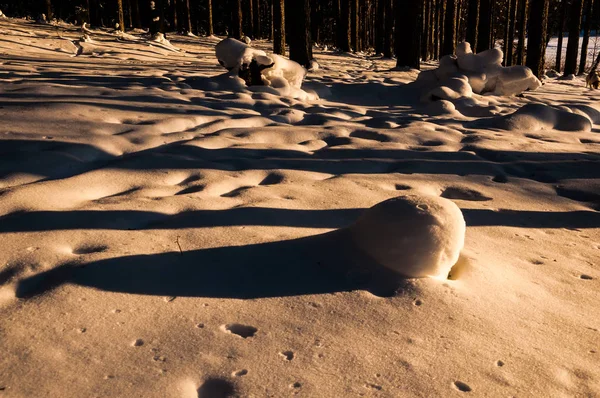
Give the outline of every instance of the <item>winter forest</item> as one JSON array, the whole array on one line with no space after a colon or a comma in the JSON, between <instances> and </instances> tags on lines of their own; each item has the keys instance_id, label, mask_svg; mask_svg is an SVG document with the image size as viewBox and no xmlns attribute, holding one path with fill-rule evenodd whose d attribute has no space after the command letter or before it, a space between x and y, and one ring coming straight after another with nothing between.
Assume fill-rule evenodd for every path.
<instances>
[{"instance_id":1,"label":"winter forest","mask_svg":"<svg viewBox=\"0 0 600 398\"><path fill-rule=\"evenodd\" d=\"M600 307L600 0L0 0L0 398L55 397L233 398L294 397L319 398L506 397L600 397Z\"/></svg>"}]
</instances>

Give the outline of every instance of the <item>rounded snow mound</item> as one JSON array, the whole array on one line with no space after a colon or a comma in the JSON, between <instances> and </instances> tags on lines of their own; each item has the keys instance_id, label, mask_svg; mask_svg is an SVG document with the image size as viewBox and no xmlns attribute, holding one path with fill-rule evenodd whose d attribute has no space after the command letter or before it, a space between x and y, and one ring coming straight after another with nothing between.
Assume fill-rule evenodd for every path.
<instances>
[{"instance_id":1,"label":"rounded snow mound","mask_svg":"<svg viewBox=\"0 0 600 398\"><path fill-rule=\"evenodd\" d=\"M446 277L452 267L458 260L460 252L464 245L466 226L461 210L451 201L441 197L425 195L408 195L391 199L380 203L369 209L349 228L352 239L360 249L380 264L404 277L412 278L433 277Z\"/></svg>"}]
</instances>

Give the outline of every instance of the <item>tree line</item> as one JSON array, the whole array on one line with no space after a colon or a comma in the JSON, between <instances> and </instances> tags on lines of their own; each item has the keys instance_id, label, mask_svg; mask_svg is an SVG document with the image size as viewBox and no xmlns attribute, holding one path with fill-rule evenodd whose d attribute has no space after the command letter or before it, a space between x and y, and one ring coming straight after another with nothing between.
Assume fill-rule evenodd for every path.
<instances>
[{"instance_id":1,"label":"tree line","mask_svg":"<svg viewBox=\"0 0 600 398\"><path fill-rule=\"evenodd\" d=\"M555 70L567 74L585 73L590 33L597 30L600 19L600 0L314 0L154 0L168 26L167 30L202 35L224 35L240 39L245 36L254 39L269 39L273 41L273 52L284 55L289 47L289 57L304 65L310 64L314 44L327 45L345 52L373 52L389 58L395 56L398 67L420 68L421 62L438 60L444 55L453 54L458 43L467 40L477 53L500 45L505 55L504 65L528 65L538 77L542 74L547 61L552 61ZM87 22L94 26L116 27L121 30L149 27L150 0L25 0L15 1L0 0L0 9L10 16L39 18L43 13L49 21L54 18L76 23ZM546 45L552 36L559 37L556 60L545 60ZM565 59L562 59L563 31L576 40L568 40ZM582 52L578 52L582 32Z\"/></svg>"}]
</instances>

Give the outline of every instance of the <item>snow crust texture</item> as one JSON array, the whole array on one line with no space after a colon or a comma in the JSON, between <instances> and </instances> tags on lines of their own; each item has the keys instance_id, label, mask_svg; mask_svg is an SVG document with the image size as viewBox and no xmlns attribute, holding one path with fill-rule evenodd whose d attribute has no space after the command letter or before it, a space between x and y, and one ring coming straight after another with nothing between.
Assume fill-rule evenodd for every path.
<instances>
[{"instance_id":1,"label":"snow crust texture","mask_svg":"<svg viewBox=\"0 0 600 398\"><path fill-rule=\"evenodd\" d=\"M379 263L402 276L411 278L434 277L446 277L452 267L457 261L464 245L466 226L462 213L456 204L447 199L429 195L408 195L390 199L378 204L366 211L350 229L354 241L362 250Z\"/></svg>"}]
</instances>

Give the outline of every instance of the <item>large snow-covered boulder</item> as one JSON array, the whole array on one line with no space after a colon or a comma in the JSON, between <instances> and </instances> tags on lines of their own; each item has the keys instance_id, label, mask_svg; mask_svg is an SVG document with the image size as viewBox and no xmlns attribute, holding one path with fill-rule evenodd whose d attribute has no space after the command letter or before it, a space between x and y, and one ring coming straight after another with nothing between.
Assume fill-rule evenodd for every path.
<instances>
[{"instance_id":1,"label":"large snow-covered boulder","mask_svg":"<svg viewBox=\"0 0 600 398\"><path fill-rule=\"evenodd\" d=\"M391 199L378 204L368 210L349 228L351 236L357 247L381 265L404 277L414 278L429 277L446 277L452 267L457 261L464 244L466 226L461 210L451 201L441 197L425 195L408 195Z\"/></svg>"},{"instance_id":2,"label":"large snow-covered boulder","mask_svg":"<svg viewBox=\"0 0 600 398\"><path fill-rule=\"evenodd\" d=\"M253 59L260 59L267 56L266 52L258 49L253 48L242 42L231 38L226 38L217 44L215 48L216 56L219 63L228 70L238 70L243 64L250 65ZM268 62L268 60L264 59L260 63Z\"/></svg>"}]
</instances>

